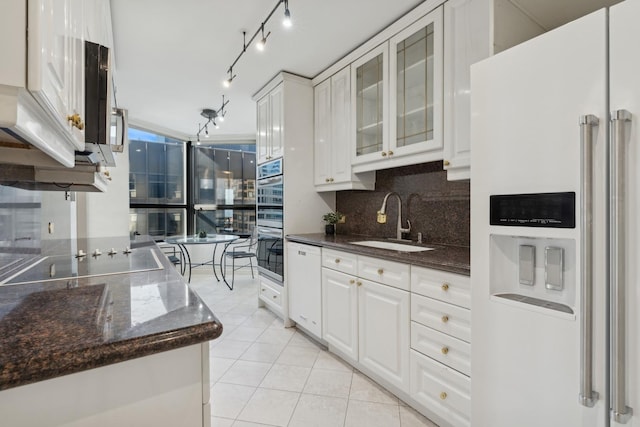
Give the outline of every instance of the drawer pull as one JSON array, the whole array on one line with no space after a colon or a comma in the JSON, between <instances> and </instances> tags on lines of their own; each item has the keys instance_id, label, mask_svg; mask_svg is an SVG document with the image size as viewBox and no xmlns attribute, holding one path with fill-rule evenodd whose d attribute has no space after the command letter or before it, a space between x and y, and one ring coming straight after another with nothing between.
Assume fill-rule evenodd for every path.
<instances>
[{"instance_id":1,"label":"drawer pull","mask_svg":"<svg viewBox=\"0 0 640 427\"><path fill-rule=\"evenodd\" d=\"M442 283L441 289L446 292L447 291L449 290L449 285L448 283L444 283L443 285Z\"/></svg>"},{"instance_id":2,"label":"drawer pull","mask_svg":"<svg viewBox=\"0 0 640 427\"><path fill-rule=\"evenodd\" d=\"M382 154L381 152L382 157L386 157L387 155L387 153L383 151Z\"/></svg>"},{"instance_id":3,"label":"drawer pull","mask_svg":"<svg viewBox=\"0 0 640 427\"><path fill-rule=\"evenodd\" d=\"M264 291L267 289L263 288L261 290L262 292L266 292Z\"/></svg>"},{"instance_id":4,"label":"drawer pull","mask_svg":"<svg viewBox=\"0 0 640 427\"><path fill-rule=\"evenodd\" d=\"M327 184L329 182L329 178L326 178L325 181Z\"/></svg>"},{"instance_id":5,"label":"drawer pull","mask_svg":"<svg viewBox=\"0 0 640 427\"><path fill-rule=\"evenodd\" d=\"M357 286L361 286L362 284L362 282L361 281L357 281Z\"/></svg>"},{"instance_id":6,"label":"drawer pull","mask_svg":"<svg viewBox=\"0 0 640 427\"><path fill-rule=\"evenodd\" d=\"M449 351L449 348L445 346L446 347L442 347L441 351L443 355L447 355Z\"/></svg>"},{"instance_id":7,"label":"drawer pull","mask_svg":"<svg viewBox=\"0 0 640 427\"><path fill-rule=\"evenodd\" d=\"M447 393L445 392L441 392L439 396L441 400L445 400L447 397Z\"/></svg>"},{"instance_id":8,"label":"drawer pull","mask_svg":"<svg viewBox=\"0 0 640 427\"><path fill-rule=\"evenodd\" d=\"M338 258L336 258L335 261L336 264L339 264L340 263L340 259Z\"/></svg>"},{"instance_id":9,"label":"drawer pull","mask_svg":"<svg viewBox=\"0 0 640 427\"><path fill-rule=\"evenodd\" d=\"M388 150L388 155L391 156L395 153L394 152L390 150L389 152Z\"/></svg>"},{"instance_id":10,"label":"drawer pull","mask_svg":"<svg viewBox=\"0 0 640 427\"><path fill-rule=\"evenodd\" d=\"M350 284L354 284L355 282L355 280L354 279L350 279L349 282Z\"/></svg>"},{"instance_id":11,"label":"drawer pull","mask_svg":"<svg viewBox=\"0 0 640 427\"><path fill-rule=\"evenodd\" d=\"M449 320L449 316L445 315L444 314L441 318L441 319L443 323L447 323Z\"/></svg>"},{"instance_id":12,"label":"drawer pull","mask_svg":"<svg viewBox=\"0 0 640 427\"><path fill-rule=\"evenodd\" d=\"M383 274L384 270L381 268L380 267L377 271L378 274L381 275Z\"/></svg>"},{"instance_id":13,"label":"drawer pull","mask_svg":"<svg viewBox=\"0 0 640 427\"><path fill-rule=\"evenodd\" d=\"M277 297L277 295L273 295L273 297L271 298L276 299Z\"/></svg>"}]
</instances>

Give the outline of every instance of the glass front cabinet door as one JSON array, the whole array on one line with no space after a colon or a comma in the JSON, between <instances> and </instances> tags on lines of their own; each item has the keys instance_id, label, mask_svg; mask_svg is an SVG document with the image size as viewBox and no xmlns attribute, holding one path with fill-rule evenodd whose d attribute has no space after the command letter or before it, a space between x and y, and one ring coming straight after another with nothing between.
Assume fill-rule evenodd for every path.
<instances>
[{"instance_id":1,"label":"glass front cabinet door","mask_svg":"<svg viewBox=\"0 0 640 427\"><path fill-rule=\"evenodd\" d=\"M352 164L358 164L372 162L378 160L382 157L386 157L389 145L388 138L388 128L388 43L385 43L369 52L351 64L352 92L352 122L355 135L355 148L352 159Z\"/></svg>"},{"instance_id":2,"label":"glass front cabinet door","mask_svg":"<svg viewBox=\"0 0 640 427\"><path fill-rule=\"evenodd\" d=\"M443 47L442 28L443 16L442 7L439 7L390 39L390 83L392 99L390 101L390 115L392 119L389 126L390 138L390 152L387 156L400 156L442 150L443 144Z\"/></svg>"},{"instance_id":3,"label":"glass front cabinet door","mask_svg":"<svg viewBox=\"0 0 640 427\"><path fill-rule=\"evenodd\" d=\"M380 169L442 159L443 135L443 16L442 7L438 7L379 46L352 63L352 114L354 129L352 162L355 172Z\"/></svg>"}]
</instances>

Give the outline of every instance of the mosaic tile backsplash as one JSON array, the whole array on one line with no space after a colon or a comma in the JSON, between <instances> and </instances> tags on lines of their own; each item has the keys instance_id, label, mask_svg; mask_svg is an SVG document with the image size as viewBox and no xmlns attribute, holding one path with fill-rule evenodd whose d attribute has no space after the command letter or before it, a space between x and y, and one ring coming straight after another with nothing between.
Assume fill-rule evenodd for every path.
<instances>
[{"instance_id":1,"label":"mosaic tile backsplash","mask_svg":"<svg viewBox=\"0 0 640 427\"><path fill-rule=\"evenodd\" d=\"M348 190L336 192L336 209L347 216L345 224L338 224L336 229L338 234L355 234L379 237L395 237L397 220L397 198L389 197L387 205L387 224L377 224L377 211L381 208L384 197L388 192L397 192L402 200L403 227L406 227L406 219L411 220L411 231L409 237L415 241L419 231L423 236L423 241L427 243L470 246L470 184L469 180L459 181L448 181L441 161L377 171L375 191Z\"/></svg>"}]
</instances>

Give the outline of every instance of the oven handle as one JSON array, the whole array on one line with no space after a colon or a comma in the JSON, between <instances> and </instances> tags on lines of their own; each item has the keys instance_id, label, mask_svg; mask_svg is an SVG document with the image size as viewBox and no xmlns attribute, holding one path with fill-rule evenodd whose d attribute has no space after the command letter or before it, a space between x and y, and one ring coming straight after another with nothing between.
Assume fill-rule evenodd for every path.
<instances>
[{"instance_id":1,"label":"oven handle","mask_svg":"<svg viewBox=\"0 0 640 427\"><path fill-rule=\"evenodd\" d=\"M265 228L258 228L258 234L261 235L266 235L270 237L273 237L282 238L282 234L283 234L282 230L277 229Z\"/></svg>"},{"instance_id":2,"label":"oven handle","mask_svg":"<svg viewBox=\"0 0 640 427\"><path fill-rule=\"evenodd\" d=\"M273 186L278 185L283 183L283 175L278 175L272 177L258 180L257 183L258 187L262 187Z\"/></svg>"}]
</instances>

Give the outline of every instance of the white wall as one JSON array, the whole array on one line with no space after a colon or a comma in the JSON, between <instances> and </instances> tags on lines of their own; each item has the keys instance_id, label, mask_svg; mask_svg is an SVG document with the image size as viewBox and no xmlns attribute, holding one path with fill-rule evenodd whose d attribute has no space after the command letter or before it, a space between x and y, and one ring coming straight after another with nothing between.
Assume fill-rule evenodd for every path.
<instances>
[{"instance_id":1,"label":"white wall","mask_svg":"<svg viewBox=\"0 0 640 427\"><path fill-rule=\"evenodd\" d=\"M129 165L128 144L122 153L115 153L116 161L116 167L108 168L111 180L105 193L77 193L78 238L95 237L129 236Z\"/></svg>"}]
</instances>

